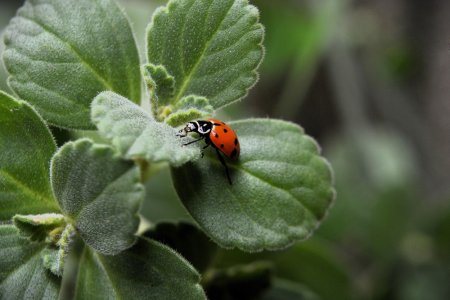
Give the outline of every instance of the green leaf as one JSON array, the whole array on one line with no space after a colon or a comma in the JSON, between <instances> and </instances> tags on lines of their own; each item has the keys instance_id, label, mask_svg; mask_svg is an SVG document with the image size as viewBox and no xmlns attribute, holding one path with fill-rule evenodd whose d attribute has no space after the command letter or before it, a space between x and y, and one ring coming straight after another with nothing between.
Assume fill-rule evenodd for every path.
<instances>
[{"instance_id":1,"label":"green leaf","mask_svg":"<svg viewBox=\"0 0 450 300\"><path fill-rule=\"evenodd\" d=\"M213 111L213 107L209 103L209 101L205 98L191 95L182 98L173 108L174 112L168 115L164 120L167 124L173 127L180 126L188 122L193 120L204 119L212 115Z\"/></svg>"},{"instance_id":2,"label":"green leaf","mask_svg":"<svg viewBox=\"0 0 450 300\"><path fill-rule=\"evenodd\" d=\"M186 222L180 222L176 224L172 223L164 222L162 223L158 223L155 227L144 233L144 236L165 244L178 252L194 266L196 270L202 273L208 268L216 254L217 246L200 230L195 226Z\"/></svg>"},{"instance_id":3,"label":"green leaf","mask_svg":"<svg viewBox=\"0 0 450 300\"><path fill-rule=\"evenodd\" d=\"M5 32L5 43L4 62L10 74L9 83L12 89L23 99L33 104L46 120L55 126L83 129L92 129L89 107L92 100L100 91L113 90L139 103L141 85L138 54L135 41L127 18L113 0L80 0L76 1L66 0L28 0L18 11L16 17L12 19Z\"/></svg>"},{"instance_id":4,"label":"green leaf","mask_svg":"<svg viewBox=\"0 0 450 300\"><path fill-rule=\"evenodd\" d=\"M41 256L41 250L45 247L45 243L41 243L31 242L27 239L20 236L18 229L11 225L0 225L0 299L57 299L60 286L60 279L55 276L45 269L42 263Z\"/></svg>"},{"instance_id":5,"label":"green leaf","mask_svg":"<svg viewBox=\"0 0 450 300\"><path fill-rule=\"evenodd\" d=\"M212 106L216 109L231 103L244 97L250 87L254 85L258 78L256 70L263 57L263 49L262 42L264 34L263 28L259 21L259 11L253 6L248 4L248 0L172 0L163 8L156 11L147 32L147 49L148 61L155 65L164 65L168 73L175 77L175 96L168 100L162 99L166 102L176 103L185 95L196 95L208 98Z\"/></svg>"},{"instance_id":6,"label":"green leaf","mask_svg":"<svg viewBox=\"0 0 450 300\"><path fill-rule=\"evenodd\" d=\"M157 122L146 112L138 106L117 94L110 92L103 92L96 97L92 104L92 120L97 126L100 134L111 141L114 146L118 149L125 158L134 159L143 159L152 162L168 162L173 165L178 166L200 157L200 148L194 145L183 147L181 139L176 136L177 131L165 123Z\"/></svg>"},{"instance_id":7,"label":"green leaf","mask_svg":"<svg viewBox=\"0 0 450 300\"><path fill-rule=\"evenodd\" d=\"M199 283L200 277L193 267L174 251L158 242L146 239L140 239L133 247L115 256L105 256L95 252L86 247L81 259L75 299L184 299L188 300L207 299Z\"/></svg>"},{"instance_id":8,"label":"green leaf","mask_svg":"<svg viewBox=\"0 0 450 300\"><path fill-rule=\"evenodd\" d=\"M324 217L334 198L333 178L330 166L320 154L319 147L313 139L306 135L299 126L285 121L265 119L251 119L242 121L229 123L237 133L241 147L241 156L237 162L227 162L233 184L228 184L223 167L214 155L171 170L177 192L186 208L207 234L222 247L229 248L237 247L246 251L274 250L286 247L294 242L309 237ZM211 155L216 154L210 150Z\"/></svg>"},{"instance_id":9,"label":"green leaf","mask_svg":"<svg viewBox=\"0 0 450 300\"><path fill-rule=\"evenodd\" d=\"M9 220L16 214L35 214L59 211L57 203L54 199L49 180L49 164L51 157L56 150L56 146L49 130L34 109L23 101L18 101L0 90L0 209L0 220Z\"/></svg>"},{"instance_id":10,"label":"green leaf","mask_svg":"<svg viewBox=\"0 0 450 300\"><path fill-rule=\"evenodd\" d=\"M73 238L75 234L75 228L71 224L67 224L63 231L62 231L58 240L55 247L50 247L46 248L43 252L43 261L44 267L51 271L54 274L60 277L62 276L64 271L65 263L66 258L69 253Z\"/></svg>"},{"instance_id":11,"label":"green leaf","mask_svg":"<svg viewBox=\"0 0 450 300\"><path fill-rule=\"evenodd\" d=\"M88 140L84 139L74 142L66 143L55 155L52 160L51 167L52 185L54 193L64 213L74 220L76 228L85 242L93 248L102 253L111 255L116 254L131 246L137 240L134 235L138 228L139 220L137 213L144 194L143 186L139 182L139 176L138 169L132 163L121 160L110 146L102 145L97 145Z\"/></svg>"},{"instance_id":12,"label":"green leaf","mask_svg":"<svg viewBox=\"0 0 450 300\"><path fill-rule=\"evenodd\" d=\"M28 237L32 240L41 241L45 241L48 236L49 236L50 232L60 227L65 225L65 220L64 216L60 214L50 213L51 214L29 215L15 215L13 218L14 225L20 230L21 234Z\"/></svg>"}]
</instances>

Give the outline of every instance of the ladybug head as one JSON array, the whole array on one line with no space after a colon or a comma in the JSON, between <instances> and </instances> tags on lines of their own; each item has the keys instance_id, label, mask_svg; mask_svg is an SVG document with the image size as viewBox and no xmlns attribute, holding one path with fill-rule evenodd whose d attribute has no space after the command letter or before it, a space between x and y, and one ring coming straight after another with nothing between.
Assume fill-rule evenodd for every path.
<instances>
[{"instance_id":1,"label":"ladybug head","mask_svg":"<svg viewBox=\"0 0 450 300\"><path fill-rule=\"evenodd\" d=\"M207 136L211 131L213 126L212 122L203 120L198 120L196 121L187 123L186 126L177 133L177 136L184 137L190 132L194 132L197 133L202 136Z\"/></svg>"},{"instance_id":2,"label":"ladybug head","mask_svg":"<svg viewBox=\"0 0 450 300\"><path fill-rule=\"evenodd\" d=\"M190 122L186 124L186 125L183 129L179 130L179 132L175 135L182 137L186 136L188 132L198 132L198 124L195 122Z\"/></svg>"}]
</instances>

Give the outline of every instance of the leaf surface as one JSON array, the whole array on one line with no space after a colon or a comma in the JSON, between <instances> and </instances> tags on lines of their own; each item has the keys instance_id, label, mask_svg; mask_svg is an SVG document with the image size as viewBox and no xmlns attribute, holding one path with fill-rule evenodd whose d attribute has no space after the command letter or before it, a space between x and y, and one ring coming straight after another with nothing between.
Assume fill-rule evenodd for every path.
<instances>
[{"instance_id":1,"label":"leaf surface","mask_svg":"<svg viewBox=\"0 0 450 300\"><path fill-rule=\"evenodd\" d=\"M137 213L144 196L144 188L139 182L139 176L138 169L130 162L124 161L119 158L110 146L93 144L90 140L83 139L75 142L66 143L53 157L51 166L52 182L54 193L65 215L73 219L76 227L84 241L93 248L102 253L111 255L116 254L131 246L136 240L135 233L138 227L139 221Z\"/></svg>"},{"instance_id":2,"label":"leaf surface","mask_svg":"<svg viewBox=\"0 0 450 300\"><path fill-rule=\"evenodd\" d=\"M142 159L151 162L169 162L171 165L178 166L200 157L200 150L196 145L184 146L182 140L176 136L177 130L164 123L155 121L153 117L141 108L121 96L111 92L103 92L96 97L92 104L92 120L97 126L100 134L111 141L114 146L120 151L123 157L130 159Z\"/></svg>"},{"instance_id":3,"label":"leaf surface","mask_svg":"<svg viewBox=\"0 0 450 300\"><path fill-rule=\"evenodd\" d=\"M135 41L128 21L121 9L111 0L28 0L19 10L6 29L4 39L6 47L3 58L10 75L9 84L19 97L33 104L39 112L49 123L62 127L85 129L93 129L89 109L92 99L101 91L112 90L127 97L135 102L140 102L141 85L138 54Z\"/></svg>"},{"instance_id":4,"label":"leaf surface","mask_svg":"<svg viewBox=\"0 0 450 300\"><path fill-rule=\"evenodd\" d=\"M18 229L11 225L0 225L0 299L57 299L60 286L60 279L43 267L41 256L41 251L45 248L45 243L41 243L31 242L20 235Z\"/></svg>"},{"instance_id":5,"label":"leaf surface","mask_svg":"<svg viewBox=\"0 0 450 300\"><path fill-rule=\"evenodd\" d=\"M191 265L171 249L155 241L147 239L140 239L133 247L115 256L107 256L97 253L86 247L81 258L75 299L184 299L188 300L207 299L199 283L200 276Z\"/></svg>"},{"instance_id":6,"label":"leaf surface","mask_svg":"<svg viewBox=\"0 0 450 300\"><path fill-rule=\"evenodd\" d=\"M248 0L172 0L163 8L156 11L147 32L147 49L148 61L155 65L163 65L175 80L175 93L170 102L175 103L184 96L193 95L206 97L215 109L222 107L244 97L250 87L254 85L258 77L256 70L263 56L263 48L262 43L264 32L263 28L259 21L259 11L253 6L248 4ZM167 99L161 98L162 103L166 103Z\"/></svg>"},{"instance_id":7,"label":"leaf surface","mask_svg":"<svg viewBox=\"0 0 450 300\"><path fill-rule=\"evenodd\" d=\"M251 119L242 121L229 123L238 135L241 146L241 156L237 162L227 161L233 184L228 184L224 169L216 157L214 151L209 152L210 156L178 168L172 168L172 174L177 192L186 208L206 233L216 242L223 247L228 248L236 247L246 251L274 250L287 247L295 241L306 239L320 223L324 217L334 198L333 178L330 166L326 160L320 156L320 151L315 141L304 133L300 127L290 122L267 119Z\"/></svg>"},{"instance_id":8,"label":"leaf surface","mask_svg":"<svg viewBox=\"0 0 450 300\"><path fill-rule=\"evenodd\" d=\"M49 165L51 157L56 150L56 145L47 126L33 108L23 101L18 101L0 90L0 209L0 220L9 220L16 214L35 214L53 212L58 212L58 206L51 190L49 179Z\"/></svg>"}]
</instances>

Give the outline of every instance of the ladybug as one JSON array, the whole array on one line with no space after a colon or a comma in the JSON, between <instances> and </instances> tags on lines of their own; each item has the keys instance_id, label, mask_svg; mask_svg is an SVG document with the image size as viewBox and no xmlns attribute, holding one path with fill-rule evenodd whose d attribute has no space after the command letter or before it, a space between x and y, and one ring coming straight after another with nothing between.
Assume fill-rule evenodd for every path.
<instances>
[{"instance_id":1,"label":"ladybug","mask_svg":"<svg viewBox=\"0 0 450 300\"><path fill-rule=\"evenodd\" d=\"M183 144L185 146L199 141L204 140L206 144L202 149L204 149L211 145L215 149L220 162L221 162L225 169L226 175L230 184L232 184L227 165L221 153L230 159L237 160L240 153L240 145L236 134L230 126L219 120L210 118L212 119L194 121L187 123L185 127L178 132L176 136L182 137L186 137L190 131L199 134L200 138ZM202 156L203 158L203 151Z\"/></svg>"}]
</instances>

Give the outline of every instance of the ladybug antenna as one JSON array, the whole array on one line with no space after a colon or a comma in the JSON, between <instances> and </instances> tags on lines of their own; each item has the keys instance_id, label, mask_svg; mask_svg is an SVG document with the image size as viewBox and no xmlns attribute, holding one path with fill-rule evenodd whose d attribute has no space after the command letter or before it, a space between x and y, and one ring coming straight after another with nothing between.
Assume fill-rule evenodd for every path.
<instances>
[{"instance_id":1,"label":"ladybug antenna","mask_svg":"<svg viewBox=\"0 0 450 300\"><path fill-rule=\"evenodd\" d=\"M227 178L230 185L232 185L231 177L230 177L228 168L226 163L224 159L221 155L218 149L216 147L216 152L219 159L219 160L223 166L224 166Z\"/></svg>"}]
</instances>

